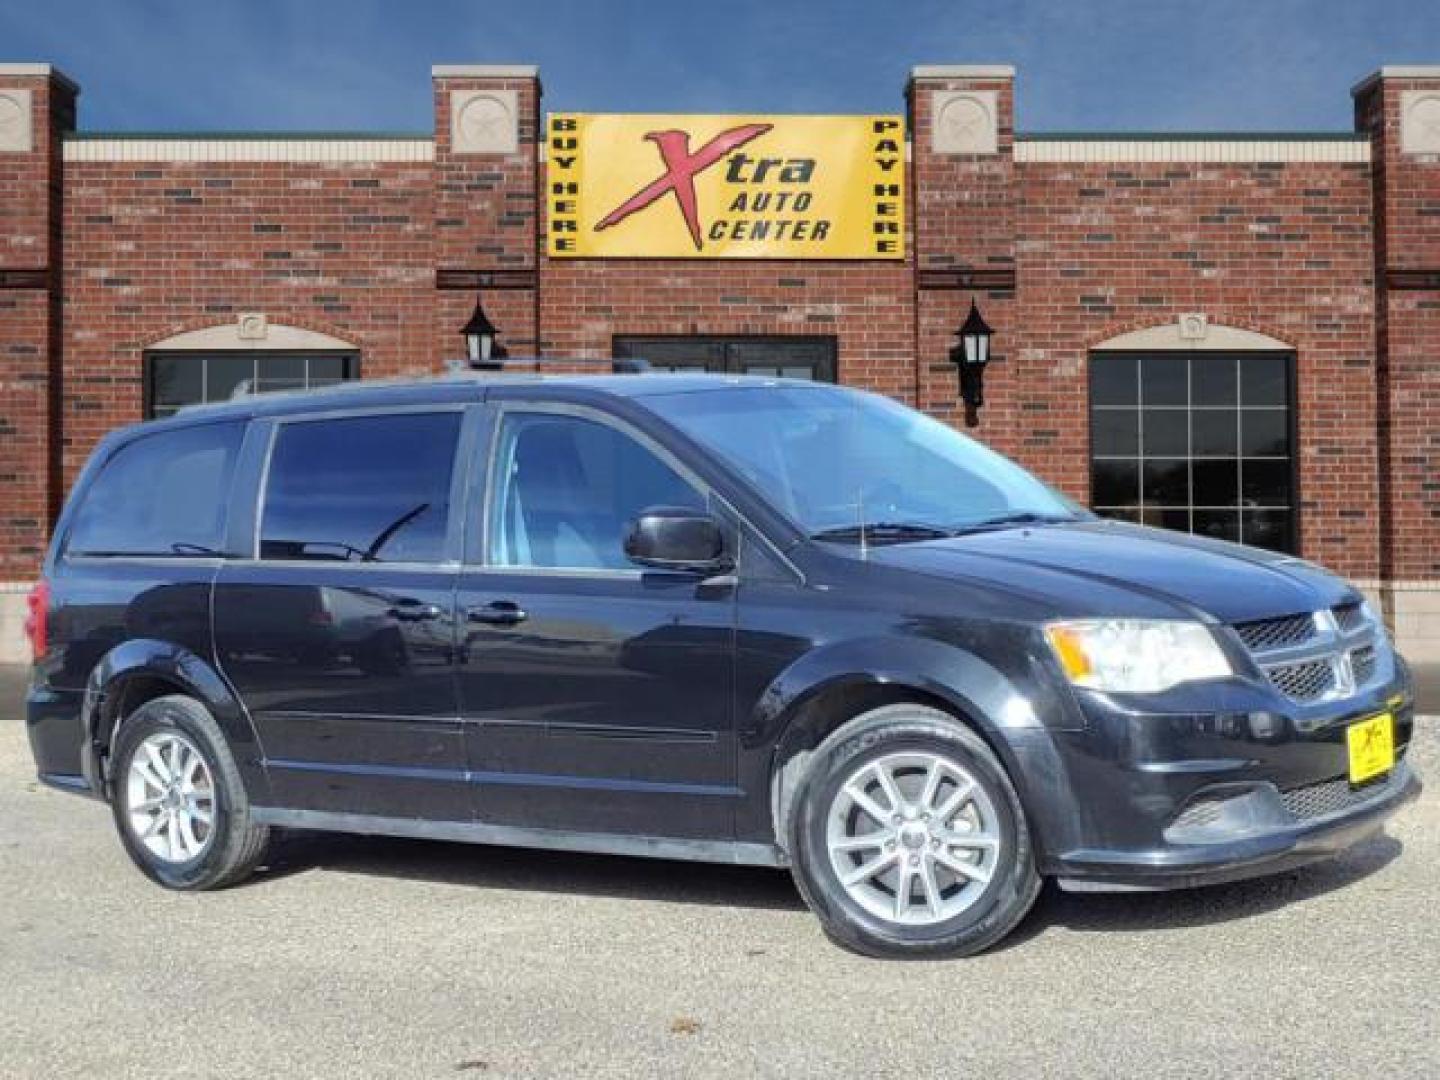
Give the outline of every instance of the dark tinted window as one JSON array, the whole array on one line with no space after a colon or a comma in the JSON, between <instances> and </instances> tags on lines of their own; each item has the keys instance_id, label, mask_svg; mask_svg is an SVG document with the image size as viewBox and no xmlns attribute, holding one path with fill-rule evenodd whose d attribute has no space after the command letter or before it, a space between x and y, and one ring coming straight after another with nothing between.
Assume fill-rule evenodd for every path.
<instances>
[{"instance_id":1,"label":"dark tinted window","mask_svg":"<svg viewBox=\"0 0 1440 1080\"><path fill-rule=\"evenodd\" d=\"M241 423L213 423L146 435L120 448L81 497L66 549L70 554L177 555L207 555L221 549L231 477L245 426Z\"/></svg>"},{"instance_id":2,"label":"dark tinted window","mask_svg":"<svg viewBox=\"0 0 1440 1080\"><path fill-rule=\"evenodd\" d=\"M147 418L165 417L188 405L229 400L242 385L254 393L318 388L358 377L358 362L356 356L341 354L331 355L310 353L288 354L268 352L221 352L217 353L156 353L146 357L146 390Z\"/></svg>"},{"instance_id":3,"label":"dark tinted window","mask_svg":"<svg viewBox=\"0 0 1440 1080\"><path fill-rule=\"evenodd\" d=\"M261 558L300 559L385 562L440 562L448 523L452 469L462 416L458 413L392 414L281 424L270 461L262 523Z\"/></svg>"},{"instance_id":4,"label":"dark tinted window","mask_svg":"<svg viewBox=\"0 0 1440 1080\"><path fill-rule=\"evenodd\" d=\"M504 420L498 458L490 533L490 562L496 565L572 568L634 569L623 553L623 535L630 521L645 509L656 506L705 507L703 497L656 454L625 433L601 423L570 416L511 413Z\"/></svg>"},{"instance_id":5,"label":"dark tinted window","mask_svg":"<svg viewBox=\"0 0 1440 1080\"><path fill-rule=\"evenodd\" d=\"M701 371L835 382L836 377L836 343L834 338L795 336L771 337L743 337L663 336L657 337L617 336L613 343L613 355L618 358L644 358L657 371L679 372Z\"/></svg>"},{"instance_id":6,"label":"dark tinted window","mask_svg":"<svg viewBox=\"0 0 1440 1080\"><path fill-rule=\"evenodd\" d=\"M1294 549L1293 448L1291 444L1293 357L1283 353L1198 353L1095 354L1090 365L1092 473L1092 506L1103 515L1283 550Z\"/></svg>"}]
</instances>

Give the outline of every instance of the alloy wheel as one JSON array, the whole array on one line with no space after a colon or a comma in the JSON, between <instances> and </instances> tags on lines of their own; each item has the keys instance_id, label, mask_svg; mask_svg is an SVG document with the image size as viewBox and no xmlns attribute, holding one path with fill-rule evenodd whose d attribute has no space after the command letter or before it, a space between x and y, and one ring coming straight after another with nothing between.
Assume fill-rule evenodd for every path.
<instances>
[{"instance_id":1,"label":"alloy wheel","mask_svg":"<svg viewBox=\"0 0 1440 1080\"><path fill-rule=\"evenodd\" d=\"M128 822L133 835L158 859L174 864L190 862L202 855L211 843L215 830L216 796L211 771L199 749L186 736L169 731L153 733L139 744L131 757L125 791Z\"/></svg>"},{"instance_id":2,"label":"alloy wheel","mask_svg":"<svg viewBox=\"0 0 1440 1080\"><path fill-rule=\"evenodd\" d=\"M832 869L849 898L875 918L908 926L930 926L954 918L977 901L996 872L1003 851L998 815L988 793L972 773L953 759L932 752L910 751L889 754L862 764L840 786L830 805L826 828L826 844Z\"/></svg>"}]
</instances>

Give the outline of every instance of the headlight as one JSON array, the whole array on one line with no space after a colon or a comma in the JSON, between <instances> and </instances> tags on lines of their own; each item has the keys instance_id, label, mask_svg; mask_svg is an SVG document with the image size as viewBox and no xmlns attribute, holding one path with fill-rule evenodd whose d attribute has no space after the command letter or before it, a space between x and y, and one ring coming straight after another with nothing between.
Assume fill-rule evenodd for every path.
<instances>
[{"instance_id":1,"label":"headlight","mask_svg":"<svg viewBox=\"0 0 1440 1080\"><path fill-rule=\"evenodd\" d=\"M1045 636L1070 681L1077 686L1113 692L1158 692L1185 682L1229 677L1234 671L1209 629L1198 622L1171 620L1099 619L1052 623L1045 628Z\"/></svg>"}]
</instances>

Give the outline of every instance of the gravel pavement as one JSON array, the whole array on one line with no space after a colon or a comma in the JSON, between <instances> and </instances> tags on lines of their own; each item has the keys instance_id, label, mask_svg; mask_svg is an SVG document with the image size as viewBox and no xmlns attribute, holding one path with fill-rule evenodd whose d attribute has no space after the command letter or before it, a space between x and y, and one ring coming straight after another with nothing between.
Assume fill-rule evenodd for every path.
<instances>
[{"instance_id":1,"label":"gravel pavement","mask_svg":"<svg viewBox=\"0 0 1440 1080\"><path fill-rule=\"evenodd\" d=\"M982 1077L1440 1076L1440 918L1440 798L1431 789L1378 836L1335 861L1267 880L1176 894L1067 896L1048 888L1022 930L1001 949L971 961L909 964L860 960L827 943L783 872L310 834L288 837L273 868L248 885L209 895L173 895L151 885L126 862L104 806L36 784L21 719L19 671L0 671L0 1077L84 1078L653 1076ZM1440 721L1423 721L1413 754L1424 774L1440 777Z\"/></svg>"}]
</instances>

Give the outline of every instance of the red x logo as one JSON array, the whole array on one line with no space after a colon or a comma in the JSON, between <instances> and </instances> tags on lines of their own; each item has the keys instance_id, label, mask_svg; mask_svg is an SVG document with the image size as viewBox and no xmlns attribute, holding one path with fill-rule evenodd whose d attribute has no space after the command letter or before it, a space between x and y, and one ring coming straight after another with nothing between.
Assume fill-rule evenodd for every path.
<instances>
[{"instance_id":1,"label":"red x logo","mask_svg":"<svg viewBox=\"0 0 1440 1080\"><path fill-rule=\"evenodd\" d=\"M647 133L645 138L656 143L667 171L628 199L602 219L594 228L599 231L616 224L670 192L674 193L697 251L703 248L702 235L698 215L694 178L736 148L771 130L772 124L747 124L721 132L693 154L689 151L689 132L670 130Z\"/></svg>"}]
</instances>

